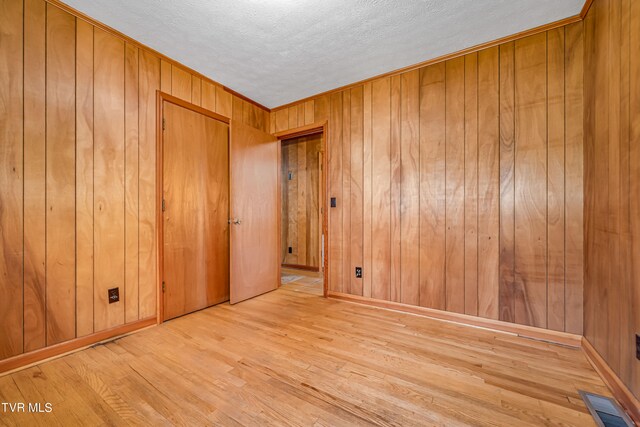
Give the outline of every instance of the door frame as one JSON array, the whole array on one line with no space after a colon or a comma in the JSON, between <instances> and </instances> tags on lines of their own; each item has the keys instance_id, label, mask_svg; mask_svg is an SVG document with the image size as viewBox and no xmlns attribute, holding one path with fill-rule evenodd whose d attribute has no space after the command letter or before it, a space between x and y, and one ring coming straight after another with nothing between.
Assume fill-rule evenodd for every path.
<instances>
[{"instance_id":1,"label":"door frame","mask_svg":"<svg viewBox=\"0 0 640 427\"><path fill-rule=\"evenodd\" d=\"M162 207L163 193L163 131L164 103L165 101L230 125L230 119L214 112L176 97L164 92L157 90L156 95L156 204L156 251L157 275L156 279L157 305L157 324L164 323L164 297L162 289L162 279L164 275L164 262L163 215Z\"/></svg>"},{"instance_id":2,"label":"door frame","mask_svg":"<svg viewBox=\"0 0 640 427\"><path fill-rule=\"evenodd\" d=\"M329 257L328 210L329 191L328 190L328 158L327 153L328 125L328 121L326 120L307 125L274 133L274 136L279 139L278 150L278 236L279 245L277 253L282 254L282 230L280 229L282 222L282 197L281 193L282 189L281 175L282 159L282 143L287 140L310 135L321 134L322 136L321 148L322 162L322 182L324 195L321 206L322 212L322 233L324 237L323 282L323 296L326 298L328 294L329 282ZM279 269L281 269L281 263L279 263Z\"/></svg>"}]
</instances>

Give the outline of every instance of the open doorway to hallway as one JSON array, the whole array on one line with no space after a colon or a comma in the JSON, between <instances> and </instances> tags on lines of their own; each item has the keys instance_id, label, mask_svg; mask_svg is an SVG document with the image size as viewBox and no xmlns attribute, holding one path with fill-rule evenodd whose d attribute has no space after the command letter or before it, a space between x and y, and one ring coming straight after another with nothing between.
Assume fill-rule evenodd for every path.
<instances>
[{"instance_id":1,"label":"open doorway to hallway","mask_svg":"<svg viewBox=\"0 0 640 427\"><path fill-rule=\"evenodd\" d=\"M322 127L313 132L281 136L280 180L281 224L281 238L280 253L282 270L281 279L283 285L302 288L313 293L323 294L325 260L324 255L325 242L323 228L325 189L323 171L323 160L324 134Z\"/></svg>"}]
</instances>

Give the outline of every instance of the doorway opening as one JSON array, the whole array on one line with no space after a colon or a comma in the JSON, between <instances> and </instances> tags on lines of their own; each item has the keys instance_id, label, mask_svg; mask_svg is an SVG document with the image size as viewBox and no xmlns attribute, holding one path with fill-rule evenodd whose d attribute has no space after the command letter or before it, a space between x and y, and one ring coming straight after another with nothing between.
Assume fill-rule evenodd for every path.
<instances>
[{"instance_id":1,"label":"doorway opening","mask_svg":"<svg viewBox=\"0 0 640 427\"><path fill-rule=\"evenodd\" d=\"M325 216L326 212L325 139L326 122L294 129L276 134L280 141L280 235L281 285L318 295L326 295L326 256L327 238Z\"/></svg>"}]
</instances>

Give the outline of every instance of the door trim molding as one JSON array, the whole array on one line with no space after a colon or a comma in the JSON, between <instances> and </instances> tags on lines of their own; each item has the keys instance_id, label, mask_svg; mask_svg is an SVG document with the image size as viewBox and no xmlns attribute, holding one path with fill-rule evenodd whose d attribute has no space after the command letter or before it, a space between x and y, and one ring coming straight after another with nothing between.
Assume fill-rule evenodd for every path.
<instances>
[{"instance_id":1,"label":"door trim molding","mask_svg":"<svg viewBox=\"0 0 640 427\"><path fill-rule=\"evenodd\" d=\"M321 149L322 157L322 179L324 194L324 198L322 201L322 232L324 236L324 248L325 246L323 265L323 293L324 297L328 297L329 281L329 252L325 249L329 247L328 222L328 200L329 196L328 185L328 163L327 148L328 144L329 128L328 120L324 120L307 125L298 127L284 131L273 133L279 139L278 152L278 226L281 227L282 219L282 198L280 193L282 189L281 174L280 175L282 157L281 150L283 143L288 140L300 137L318 134L322 135ZM279 228L278 235L278 253L281 254L282 250L282 233Z\"/></svg>"},{"instance_id":2,"label":"door trim molding","mask_svg":"<svg viewBox=\"0 0 640 427\"><path fill-rule=\"evenodd\" d=\"M163 214L162 210L163 192L163 131L164 103L165 101L230 125L230 118L224 116L161 91L157 89L156 96L156 253L157 273L156 282L157 304L157 324L164 323L164 298L162 290L162 280L164 276L163 229Z\"/></svg>"}]
</instances>

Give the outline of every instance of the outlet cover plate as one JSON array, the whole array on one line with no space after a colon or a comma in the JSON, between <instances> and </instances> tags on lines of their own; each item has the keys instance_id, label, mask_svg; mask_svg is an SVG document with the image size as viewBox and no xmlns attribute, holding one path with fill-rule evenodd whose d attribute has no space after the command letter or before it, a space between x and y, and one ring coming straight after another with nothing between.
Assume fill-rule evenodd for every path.
<instances>
[{"instance_id":1,"label":"outlet cover plate","mask_svg":"<svg viewBox=\"0 0 640 427\"><path fill-rule=\"evenodd\" d=\"M108 298L109 304L111 304L119 301L119 288L117 287L115 288L108 289Z\"/></svg>"}]
</instances>

